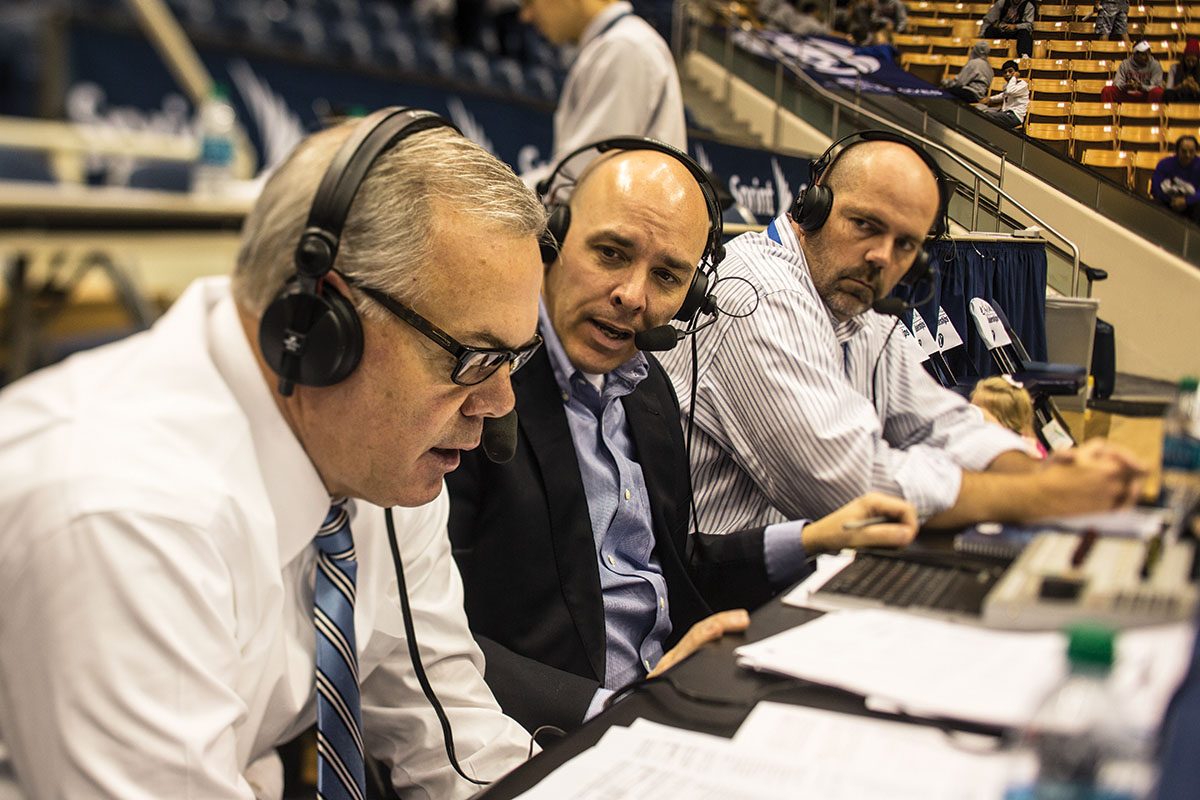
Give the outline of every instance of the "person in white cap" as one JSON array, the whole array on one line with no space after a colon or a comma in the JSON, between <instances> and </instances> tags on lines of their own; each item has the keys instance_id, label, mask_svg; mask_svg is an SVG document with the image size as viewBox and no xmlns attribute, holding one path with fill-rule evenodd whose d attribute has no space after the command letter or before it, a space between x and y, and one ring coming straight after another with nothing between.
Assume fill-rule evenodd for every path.
<instances>
[{"instance_id":1,"label":"person in white cap","mask_svg":"<svg viewBox=\"0 0 1200 800\"><path fill-rule=\"evenodd\" d=\"M1114 103L1135 102L1161 102L1163 97L1163 71L1159 61L1152 56L1150 43L1143 40L1136 44L1131 55L1120 64L1115 76L1113 85L1105 87L1101 94L1102 102Z\"/></svg>"}]
</instances>

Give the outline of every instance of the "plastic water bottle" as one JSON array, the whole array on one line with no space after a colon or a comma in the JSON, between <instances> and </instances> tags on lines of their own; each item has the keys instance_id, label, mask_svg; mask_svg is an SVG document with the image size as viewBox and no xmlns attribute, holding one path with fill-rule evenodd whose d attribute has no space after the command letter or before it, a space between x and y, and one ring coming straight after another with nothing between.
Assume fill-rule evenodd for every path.
<instances>
[{"instance_id":1,"label":"plastic water bottle","mask_svg":"<svg viewBox=\"0 0 1200 800\"><path fill-rule=\"evenodd\" d=\"M1100 625L1077 625L1069 631L1068 657L1070 666L1067 678L1043 700L1027 729L1022 734L1014 760L1014 769L1004 800L1140 800L1150 794L1157 774L1152 757L1152 732L1139 729L1122 698L1112 691L1109 680L1113 657L1113 631Z\"/></svg>"},{"instance_id":2,"label":"plastic water bottle","mask_svg":"<svg viewBox=\"0 0 1200 800\"><path fill-rule=\"evenodd\" d=\"M1197 400L1197 378L1189 376L1180 380L1176 397L1164 416L1162 448L1160 505L1169 510L1172 516L1171 539L1177 536L1186 516L1200 498L1200 407Z\"/></svg>"},{"instance_id":3,"label":"plastic water bottle","mask_svg":"<svg viewBox=\"0 0 1200 800\"><path fill-rule=\"evenodd\" d=\"M198 131L200 142L199 157L193 169L191 189L194 193L206 196L222 196L228 194L233 177L234 137L236 120L234 111L228 102L225 89L219 85L214 85L198 111Z\"/></svg>"}]
</instances>

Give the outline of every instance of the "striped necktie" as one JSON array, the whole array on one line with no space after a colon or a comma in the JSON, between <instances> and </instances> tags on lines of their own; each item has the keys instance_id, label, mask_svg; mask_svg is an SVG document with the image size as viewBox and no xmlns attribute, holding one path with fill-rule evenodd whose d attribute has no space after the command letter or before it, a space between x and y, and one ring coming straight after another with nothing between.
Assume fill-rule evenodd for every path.
<instances>
[{"instance_id":1,"label":"striped necktie","mask_svg":"<svg viewBox=\"0 0 1200 800\"><path fill-rule=\"evenodd\" d=\"M315 610L318 755L318 797L328 800L363 800L365 793L365 777L354 619L355 585L357 566L348 513L343 500L333 504L314 542L318 550L314 597Z\"/></svg>"}]
</instances>

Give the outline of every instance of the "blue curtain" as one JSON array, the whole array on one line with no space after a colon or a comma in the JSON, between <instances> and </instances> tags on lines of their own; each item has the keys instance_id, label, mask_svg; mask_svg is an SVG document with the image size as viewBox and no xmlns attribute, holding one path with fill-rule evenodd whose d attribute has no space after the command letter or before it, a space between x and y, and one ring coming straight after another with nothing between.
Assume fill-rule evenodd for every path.
<instances>
[{"instance_id":1,"label":"blue curtain","mask_svg":"<svg viewBox=\"0 0 1200 800\"><path fill-rule=\"evenodd\" d=\"M997 372L986 346L977 333L967 307L972 298L979 297L985 299L1005 315L1033 360L1046 361L1045 308L1045 293L1047 262L1044 242L959 242L943 240L932 244L929 248L932 263L936 271L933 296L917 309L936 336L938 321L938 307L943 308L965 344L947 353L946 357L957 381L969 388L980 378ZM924 284L916 286L917 299L921 299L929 290ZM910 299L912 293L899 286L895 295ZM911 312L905 321L911 325Z\"/></svg>"}]
</instances>

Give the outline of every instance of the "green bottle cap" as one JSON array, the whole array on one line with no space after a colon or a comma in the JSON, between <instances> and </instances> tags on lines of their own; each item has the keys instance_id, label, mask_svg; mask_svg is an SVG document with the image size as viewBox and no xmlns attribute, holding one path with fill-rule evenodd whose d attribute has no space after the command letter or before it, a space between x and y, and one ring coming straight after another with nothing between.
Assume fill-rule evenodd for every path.
<instances>
[{"instance_id":1,"label":"green bottle cap","mask_svg":"<svg viewBox=\"0 0 1200 800\"><path fill-rule=\"evenodd\" d=\"M1066 631L1069 637L1069 641L1067 655L1072 667L1081 666L1111 668L1114 658L1114 648L1115 630L1110 627L1096 623L1078 623L1068 627Z\"/></svg>"},{"instance_id":2,"label":"green bottle cap","mask_svg":"<svg viewBox=\"0 0 1200 800\"><path fill-rule=\"evenodd\" d=\"M1180 392L1196 392L1200 383L1196 376L1185 376L1179 380L1178 385Z\"/></svg>"}]
</instances>

